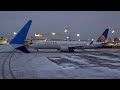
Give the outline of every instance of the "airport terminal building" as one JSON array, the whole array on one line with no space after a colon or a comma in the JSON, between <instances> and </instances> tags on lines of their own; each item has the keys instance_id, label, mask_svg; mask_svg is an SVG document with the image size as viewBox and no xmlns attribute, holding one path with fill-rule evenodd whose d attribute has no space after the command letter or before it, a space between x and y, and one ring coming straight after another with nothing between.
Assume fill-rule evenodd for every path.
<instances>
[{"instance_id":1,"label":"airport terminal building","mask_svg":"<svg viewBox=\"0 0 120 90\"><path fill-rule=\"evenodd\" d=\"M62 34L58 33L39 33L35 34L32 38L31 36L32 40L56 40L54 41L65 40L66 38L66 36Z\"/></svg>"}]
</instances>

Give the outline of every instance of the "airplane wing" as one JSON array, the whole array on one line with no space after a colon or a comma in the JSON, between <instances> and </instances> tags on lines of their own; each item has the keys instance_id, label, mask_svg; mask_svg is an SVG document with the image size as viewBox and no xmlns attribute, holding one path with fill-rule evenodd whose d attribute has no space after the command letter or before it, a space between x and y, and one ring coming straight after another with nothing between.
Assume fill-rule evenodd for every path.
<instances>
[{"instance_id":1,"label":"airplane wing","mask_svg":"<svg viewBox=\"0 0 120 90\"><path fill-rule=\"evenodd\" d=\"M85 45L87 46L79 46L81 45L73 46L69 46L68 48L76 49L80 48L78 49L82 48L86 48L93 44L93 41L92 41L88 44Z\"/></svg>"}]
</instances>

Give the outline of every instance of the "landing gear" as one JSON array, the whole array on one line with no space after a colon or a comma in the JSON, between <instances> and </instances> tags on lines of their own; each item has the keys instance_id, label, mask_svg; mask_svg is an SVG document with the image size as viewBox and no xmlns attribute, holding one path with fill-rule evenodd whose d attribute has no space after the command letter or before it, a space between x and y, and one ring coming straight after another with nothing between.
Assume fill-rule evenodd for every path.
<instances>
[{"instance_id":1,"label":"landing gear","mask_svg":"<svg viewBox=\"0 0 120 90\"><path fill-rule=\"evenodd\" d=\"M70 52L74 52L74 49L70 48L69 51Z\"/></svg>"},{"instance_id":2,"label":"landing gear","mask_svg":"<svg viewBox=\"0 0 120 90\"><path fill-rule=\"evenodd\" d=\"M37 53L39 51L37 48Z\"/></svg>"},{"instance_id":3,"label":"landing gear","mask_svg":"<svg viewBox=\"0 0 120 90\"><path fill-rule=\"evenodd\" d=\"M61 49L56 49L59 50Z\"/></svg>"}]
</instances>

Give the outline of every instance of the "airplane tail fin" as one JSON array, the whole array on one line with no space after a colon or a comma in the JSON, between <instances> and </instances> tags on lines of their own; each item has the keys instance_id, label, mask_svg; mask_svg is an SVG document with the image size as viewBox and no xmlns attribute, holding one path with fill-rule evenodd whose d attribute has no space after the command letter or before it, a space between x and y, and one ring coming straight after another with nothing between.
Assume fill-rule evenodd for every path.
<instances>
[{"instance_id":1,"label":"airplane tail fin","mask_svg":"<svg viewBox=\"0 0 120 90\"><path fill-rule=\"evenodd\" d=\"M103 33L98 39L96 42L104 42L107 38L109 29L106 29Z\"/></svg>"},{"instance_id":2,"label":"airplane tail fin","mask_svg":"<svg viewBox=\"0 0 120 90\"><path fill-rule=\"evenodd\" d=\"M32 22L32 20L29 20L24 26L18 33L10 42L9 44L13 46L14 48L26 53L30 53L29 52L24 46L24 42L26 38L28 32Z\"/></svg>"}]
</instances>

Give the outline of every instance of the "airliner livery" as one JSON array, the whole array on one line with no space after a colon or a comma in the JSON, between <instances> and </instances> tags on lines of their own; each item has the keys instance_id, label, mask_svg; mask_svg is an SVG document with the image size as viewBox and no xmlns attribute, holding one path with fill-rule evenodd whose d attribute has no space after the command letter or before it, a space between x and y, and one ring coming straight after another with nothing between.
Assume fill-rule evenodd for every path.
<instances>
[{"instance_id":1,"label":"airliner livery","mask_svg":"<svg viewBox=\"0 0 120 90\"><path fill-rule=\"evenodd\" d=\"M13 49L14 48L21 51L26 53L30 53L24 46L24 42L26 38L28 32L32 22L32 20L29 20L26 24L25 26L24 24L24 26L18 33L9 43L12 47L13 45Z\"/></svg>"},{"instance_id":2,"label":"airliner livery","mask_svg":"<svg viewBox=\"0 0 120 90\"><path fill-rule=\"evenodd\" d=\"M103 45L103 41L105 41L107 37L108 33L108 30L110 29L106 29L103 34L99 37L97 41L95 42L91 41L93 42L89 42L75 41L48 41L38 42L32 43L28 46L30 47L38 50L39 49L57 49L61 51L65 51L74 52L74 49L81 49L90 47L94 47L94 48L98 47L102 47ZM101 38L102 37L104 38Z\"/></svg>"},{"instance_id":3,"label":"airliner livery","mask_svg":"<svg viewBox=\"0 0 120 90\"><path fill-rule=\"evenodd\" d=\"M97 42L105 42L105 41L107 38L108 33L109 29L106 29L100 37L98 38Z\"/></svg>"},{"instance_id":4,"label":"airliner livery","mask_svg":"<svg viewBox=\"0 0 120 90\"><path fill-rule=\"evenodd\" d=\"M28 32L32 22L32 20L29 20L24 26L18 33L8 44L2 45L0 47L0 52L7 52L5 51L9 52L7 51L14 51L12 50L16 49L25 53L30 53L24 46L24 42L26 38Z\"/></svg>"},{"instance_id":5,"label":"airliner livery","mask_svg":"<svg viewBox=\"0 0 120 90\"><path fill-rule=\"evenodd\" d=\"M102 36L101 34L97 41L92 43L90 46L91 47L97 48L98 47L102 47L104 44L105 40L106 40L108 35L109 29L107 28L102 34Z\"/></svg>"}]
</instances>

